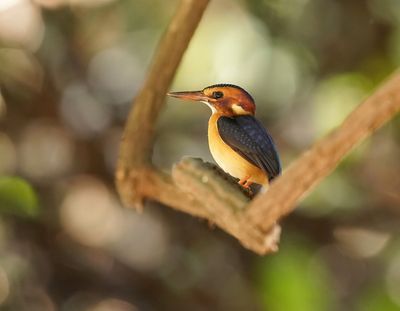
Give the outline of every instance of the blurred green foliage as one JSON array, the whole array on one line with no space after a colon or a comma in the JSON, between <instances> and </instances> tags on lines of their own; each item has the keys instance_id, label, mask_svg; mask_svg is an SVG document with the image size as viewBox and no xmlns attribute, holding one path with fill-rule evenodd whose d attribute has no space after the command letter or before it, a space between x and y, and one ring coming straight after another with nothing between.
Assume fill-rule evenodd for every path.
<instances>
[{"instance_id":1,"label":"blurred green foliage","mask_svg":"<svg viewBox=\"0 0 400 311\"><path fill-rule=\"evenodd\" d=\"M28 182L21 178L17 177L0 177L0 213L28 217L35 217L39 214L39 209L38 200L35 192L32 187Z\"/></svg>"},{"instance_id":2,"label":"blurred green foliage","mask_svg":"<svg viewBox=\"0 0 400 311\"><path fill-rule=\"evenodd\" d=\"M400 310L399 306L389 297L386 291L382 289L378 284L377 286L365 291L360 298L359 302L355 309L355 310L360 311L396 311Z\"/></svg>"},{"instance_id":3,"label":"blurred green foliage","mask_svg":"<svg viewBox=\"0 0 400 311\"><path fill-rule=\"evenodd\" d=\"M335 310L335 298L332 289L332 282L327 268L321 259L313 256L312 250L307 244L295 238L290 240L290 244L284 241L281 245L281 251L277 254L263 260L259 268L258 274L260 285L259 290L266 310L287 311L303 311Z\"/></svg>"}]
</instances>

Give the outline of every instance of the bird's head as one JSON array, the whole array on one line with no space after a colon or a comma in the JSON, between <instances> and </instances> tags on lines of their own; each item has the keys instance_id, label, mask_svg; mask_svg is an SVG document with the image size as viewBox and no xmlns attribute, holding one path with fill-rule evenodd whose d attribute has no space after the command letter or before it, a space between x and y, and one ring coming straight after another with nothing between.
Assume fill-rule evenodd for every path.
<instances>
[{"instance_id":1,"label":"bird's head","mask_svg":"<svg viewBox=\"0 0 400 311\"><path fill-rule=\"evenodd\" d=\"M255 104L253 99L247 91L238 86L230 84L217 84L215 85L209 86L200 91L171 92L167 95L185 100L191 100L206 103L211 109L213 113L219 113L225 116L254 115L255 111Z\"/></svg>"}]
</instances>

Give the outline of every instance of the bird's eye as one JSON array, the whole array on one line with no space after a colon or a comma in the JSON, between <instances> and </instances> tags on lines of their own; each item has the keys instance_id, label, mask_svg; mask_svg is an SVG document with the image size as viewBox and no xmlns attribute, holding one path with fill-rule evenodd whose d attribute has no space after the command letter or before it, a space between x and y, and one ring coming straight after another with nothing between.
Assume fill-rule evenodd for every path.
<instances>
[{"instance_id":1,"label":"bird's eye","mask_svg":"<svg viewBox=\"0 0 400 311\"><path fill-rule=\"evenodd\" d=\"M216 91L212 93L212 98L217 99L222 98L224 96L223 92L219 91Z\"/></svg>"}]
</instances>

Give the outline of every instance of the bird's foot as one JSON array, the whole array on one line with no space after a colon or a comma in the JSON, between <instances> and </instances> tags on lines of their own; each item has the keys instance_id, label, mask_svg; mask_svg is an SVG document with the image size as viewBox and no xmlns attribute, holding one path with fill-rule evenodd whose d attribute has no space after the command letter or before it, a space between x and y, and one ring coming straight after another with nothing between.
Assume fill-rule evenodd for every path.
<instances>
[{"instance_id":1,"label":"bird's foot","mask_svg":"<svg viewBox=\"0 0 400 311\"><path fill-rule=\"evenodd\" d=\"M249 181L250 177L251 176L246 176L246 177L239 180L238 183L245 189L248 194L248 195L253 196L253 193L250 187L253 183L254 182Z\"/></svg>"},{"instance_id":2,"label":"bird's foot","mask_svg":"<svg viewBox=\"0 0 400 311\"><path fill-rule=\"evenodd\" d=\"M242 186L247 189L251 188L249 187L254 183L248 180L242 185Z\"/></svg>"},{"instance_id":3,"label":"bird's foot","mask_svg":"<svg viewBox=\"0 0 400 311\"><path fill-rule=\"evenodd\" d=\"M248 181L250 177L251 176L245 176L245 177L239 180L238 183L245 188L248 188L248 186L246 186L249 181ZM250 183L251 185L251 182Z\"/></svg>"}]
</instances>

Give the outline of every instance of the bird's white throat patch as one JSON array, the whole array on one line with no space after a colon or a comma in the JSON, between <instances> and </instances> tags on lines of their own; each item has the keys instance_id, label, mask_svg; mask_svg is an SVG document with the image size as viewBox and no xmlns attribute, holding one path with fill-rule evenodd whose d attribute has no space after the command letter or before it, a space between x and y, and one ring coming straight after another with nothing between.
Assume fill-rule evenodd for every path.
<instances>
[{"instance_id":1,"label":"bird's white throat patch","mask_svg":"<svg viewBox=\"0 0 400 311\"><path fill-rule=\"evenodd\" d=\"M233 104L232 107L232 111L237 115L248 115L251 114L247 111L245 110L241 106L237 104Z\"/></svg>"}]
</instances>

